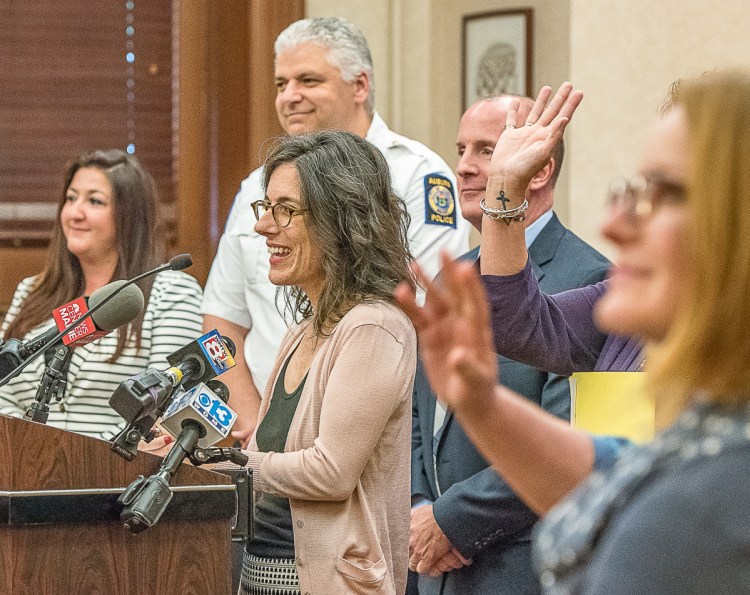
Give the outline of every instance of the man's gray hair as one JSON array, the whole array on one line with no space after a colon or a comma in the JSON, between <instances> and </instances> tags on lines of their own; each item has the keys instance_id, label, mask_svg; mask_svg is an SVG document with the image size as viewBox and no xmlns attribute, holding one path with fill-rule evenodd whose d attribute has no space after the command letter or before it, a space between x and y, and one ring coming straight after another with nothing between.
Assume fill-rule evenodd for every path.
<instances>
[{"instance_id":1,"label":"man's gray hair","mask_svg":"<svg viewBox=\"0 0 750 595\"><path fill-rule=\"evenodd\" d=\"M322 17L300 20L293 23L280 33L275 42L274 48L276 57L304 43L312 43L329 50L327 57L330 64L340 70L343 80L352 83L362 71L368 76L370 88L365 107L368 115L372 116L374 109L375 85L372 58L367 41L359 29L345 19L338 17Z\"/></svg>"}]
</instances>

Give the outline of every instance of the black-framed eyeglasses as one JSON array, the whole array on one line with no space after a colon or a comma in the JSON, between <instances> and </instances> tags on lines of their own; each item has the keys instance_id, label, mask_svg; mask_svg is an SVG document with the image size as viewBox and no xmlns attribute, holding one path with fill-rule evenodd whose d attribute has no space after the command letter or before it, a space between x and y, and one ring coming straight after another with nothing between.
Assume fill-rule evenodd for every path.
<instances>
[{"instance_id":1,"label":"black-framed eyeglasses","mask_svg":"<svg viewBox=\"0 0 750 595\"><path fill-rule=\"evenodd\" d=\"M307 211L307 209L297 208L291 207L284 203L277 203L273 206L268 199L265 199L256 201L251 204L256 220L260 221L264 214L270 210L274 221L280 227L286 227L290 224L292 217L299 215Z\"/></svg>"},{"instance_id":2,"label":"black-framed eyeglasses","mask_svg":"<svg viewBox=\"0 0 750 595\"><path fill-rule=\"evenodd\" d=\"M663 206L684 204L685 198L685 189L681 184L660 178L637 175L630 179L620 178L615 180L609 185L608 202L610 206L622 208L627 214L633 217L646 218Z\"/></svg>"}]
</instances>

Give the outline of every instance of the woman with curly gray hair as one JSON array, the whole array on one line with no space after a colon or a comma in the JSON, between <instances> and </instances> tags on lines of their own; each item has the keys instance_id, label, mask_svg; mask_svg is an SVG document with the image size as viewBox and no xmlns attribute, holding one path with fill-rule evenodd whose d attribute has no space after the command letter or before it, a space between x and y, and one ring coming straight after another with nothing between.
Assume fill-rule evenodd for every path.
<instances>
[{"instance_id":1,"label":"woman with curly gray hair","mask_svg":"<svg viewBox=\"0 0 750 595\"><path fill-rule=\"evenodd\" d=\"M416 365L415 329L394 302L393 291L400 282L412 283L406 237L408 218L403 201L393 194L387 163L376 148L352 133L326 131L282 138L266 160L264 171L265 198L253 204L257 232L265 236L270 260L270 281L284 288L286 303L299 320L283 341L261 405L258 425L247 452L254 475L254 486L260 493L256 508L254 539L246 547L240 593L402 593L405 589L408 552L411 389Z\"/></svg>"}]
</instances>

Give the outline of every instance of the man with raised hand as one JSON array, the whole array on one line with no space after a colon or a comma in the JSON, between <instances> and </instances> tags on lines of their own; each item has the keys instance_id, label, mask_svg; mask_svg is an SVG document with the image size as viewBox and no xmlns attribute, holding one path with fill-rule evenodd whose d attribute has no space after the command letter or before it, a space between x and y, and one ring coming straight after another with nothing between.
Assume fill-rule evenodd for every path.
<instances>
[{"instance_id":1,"label":"man with raised hand","mask_svg":"<svg viewBox=\"0 0 750 595\"><path fill-rule=\"evenodd\" d=\"M531 564L530 531L537 518L479 453L455 419L435 398L420 367L415 383L413 407L412 478L412 507L410 550L410 568L419 572L416 591L421 595L447 595L493 593L519 594L539 592L539 585ZM524 227L526 245L534 271L545 292L556 292L593 283L603 279L608 268L608 261L562 225L553 211L556 183L562 163L564 148L561 141L547 165L534 177L524 194L527 205L510 224ZM464 217L481 233L490 161L495 145L506 127L506 115L511 103L520 99L506 95L475 102L462 117L459 127L457 146L459 158L457 170L459 200ZM570 397L567 379L535 369L500 356L501 382L559 417L569 418ZM517 121L522 123L534 104L529 98L521 98ZM478 248L461 257L476 262L480 256Z\"/></svg>"}]
</instances>

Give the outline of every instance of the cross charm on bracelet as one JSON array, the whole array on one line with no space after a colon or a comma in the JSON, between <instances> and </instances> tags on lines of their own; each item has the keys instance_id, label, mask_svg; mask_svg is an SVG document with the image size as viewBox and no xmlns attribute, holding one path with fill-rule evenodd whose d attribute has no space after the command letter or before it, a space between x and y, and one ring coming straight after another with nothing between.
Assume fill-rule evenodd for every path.
<instances>
[{"instance_id":1,"label":"cross charm on bracelet","mask_svg":"<svg viewBox=\"0 0 750 595\"><path fill-rule=\"evenodd\" d=\"M496 200L502 202L503 207L502 205L503 210L507 210L507 203L511 200L507 198L503 190L500 190L499 194Z\"/></svg>"}]
</instances>

